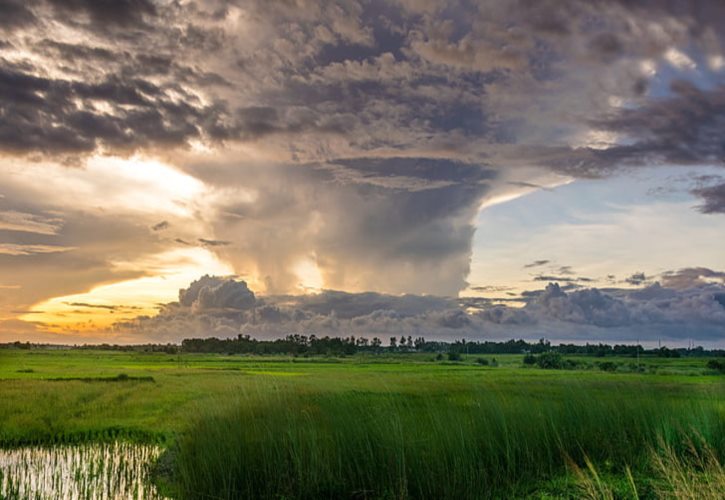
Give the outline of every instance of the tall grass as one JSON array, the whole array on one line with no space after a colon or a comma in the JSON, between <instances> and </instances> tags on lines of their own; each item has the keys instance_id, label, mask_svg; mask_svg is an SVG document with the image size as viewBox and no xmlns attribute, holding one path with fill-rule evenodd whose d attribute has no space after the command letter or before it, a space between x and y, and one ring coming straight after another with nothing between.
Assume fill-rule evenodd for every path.
<instances>
[{"instance_id":1,"label":"tall grass","mask_svg":"<svg viewBox=\"0 0 725 500\"><path fill-rule=\"evenodd\" d=\"M651 392L632 397L594 395L584 387L561 387L554 397L498 394L484 391L472 391L449 394L426 394L347 392L306 395L282 390L258 396L245 394L237 402L226 402L198 413L189 432L180 436L169 458L174 459L170 480L179 498L275 498L306 499L331 498L445 498L467 499L522 496L538 481L566 472L567 464L608 463L623 473L630 468L638 470L648 466L651 450L662 446L678 456L699 441L721 459L725 448L725 427L718 401L677 399Z\"/></svg>"},{"instance_id":2,"label":"tall grass","mask_svg":"<svg viewBox=\"0 0 725 500\"><path fill-rule=\"evenodd\" d=\"M34 447L0 450L0 500L63 499L74 500L122 498L152 500L161 498L149 478L150 466L160 454L160 447L119 442L104 444L89 444L73 446Z\"/></svg>"}]
</instances>

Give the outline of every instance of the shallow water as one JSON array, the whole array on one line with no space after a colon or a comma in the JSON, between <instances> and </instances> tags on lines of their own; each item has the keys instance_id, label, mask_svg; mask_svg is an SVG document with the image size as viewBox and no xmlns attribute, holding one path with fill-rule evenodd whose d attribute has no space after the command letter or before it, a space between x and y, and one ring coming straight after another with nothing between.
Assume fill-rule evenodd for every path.
<instances>
[{"instance_id":1,"label":"shallow water","mask_svg":"<svg viewBox=\"0 0 725 500\"><path fill-rule=\"evenodd\" d=\"M150 479L150 466L158 457L161 452L160 447L117 442L118 443L44 447L28 447L0 451L0 498L17 499L65 499L72 500L161 499Z\"/></svg>"}]
</instances>

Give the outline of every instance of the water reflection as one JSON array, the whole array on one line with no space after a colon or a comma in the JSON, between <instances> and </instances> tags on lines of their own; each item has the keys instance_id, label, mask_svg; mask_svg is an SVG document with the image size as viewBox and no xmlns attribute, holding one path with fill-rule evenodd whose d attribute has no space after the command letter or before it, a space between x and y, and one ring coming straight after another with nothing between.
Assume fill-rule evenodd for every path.
<instances>
[{"instance_id":1,"label":"water reflection","mask_svg":"<svg viewBox=\"0 0 725 500\"><path fill-rule=\"evenodd\" d=\"M46 447L29 447L0 451L0 498L15 499L62 499L77 500L146 499L162 499L150 479L150 467L162 450L157 446L118 443Z\"/></svg>"}]
</instances>

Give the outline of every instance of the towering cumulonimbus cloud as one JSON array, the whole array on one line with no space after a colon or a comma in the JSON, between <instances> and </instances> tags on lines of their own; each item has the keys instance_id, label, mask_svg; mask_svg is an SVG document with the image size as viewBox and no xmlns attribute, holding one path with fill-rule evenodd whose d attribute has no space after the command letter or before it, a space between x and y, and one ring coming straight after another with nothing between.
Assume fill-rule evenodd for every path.
<instances>
[{"instance_id":1,"label":"towering cumulonimbus cloud","mask_svg":"<svg viewBox=\"0 0 725 500\"><path fill-rule=\"evenodd\" d=\"M444 1L320 0L180 1L4 0L0 2L0 155L13 168L0 171L0 186L16 194L0 200L0 270L22 285L22 309L62 292L80 292L123 277L143 275L159 255L174 262L180 250L209 252L258 290L275 296L299 293L307 288L455 296L468 286L476 217L482 207L576 179L599 179L647 165L723 166L725 126L725 4L718 0L518 0ZM561 279L566 297L538 306L550 316L599 322L626 322L621 307L601 296L570 291L591 277ZM694 208L717 218L723 211L722 181L687 187L702 202ZM112 158L139 162L135 176L115 178ZM122 237L84 234L78 227L88 219L97 227L117 227ZM195 300L196 310L214 309L222 298L210 288ZM532 315L501 310L489 313L490 319L526 323ZM380 309L365 316L369 322L395 322L396 315ZM437 325L465 325L460 316L438 312ZM71 262L77 272L62 285L58 276ZM44 289L37 275L53 276L53 291ZM266 309L264 314L281 321L292 313ZM537 275L539 281L568 276L549 272Z\"/></svg>"}]
</instances>

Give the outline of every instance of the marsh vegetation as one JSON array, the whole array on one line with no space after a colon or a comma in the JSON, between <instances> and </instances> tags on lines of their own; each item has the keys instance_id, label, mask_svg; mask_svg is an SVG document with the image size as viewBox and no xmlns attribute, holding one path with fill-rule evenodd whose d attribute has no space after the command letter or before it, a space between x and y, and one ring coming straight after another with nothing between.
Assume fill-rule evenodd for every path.
<instances>
[{"instance_id":1,"label":"marsh vegetation","mask_svg":"<svg viewBox=\"0 0 725 500\"><path fill-rule=\"evenodd\" d=\"M0 451L0 497L10 500L35 499L58 499L75 500L124 498L129 499L160 499L150 475L152 466L160 454L159 446L115 442L113 443L24 447Z\"/></svg>"},{"instance_id":2,"label":"marsh vegetation","mask_svg":"<svg viewBox=\"0 0 725 500\"><path fill-rule=\"evenodd\" d=\"M4 472L4 496L41 482L55 488L68 473L85 489L95 480L151 498L160 493L177 498L398 498L724 498L722 465L725 457L725 382L707 358L657 358L634 360L628 357L539 356L528 366L518 354L438 356L434 353L337 357L256 356L92 351L0 350L0 443L14 473ZM113 449L127 449L135 456L122 460L110 459ZM143 465L155 460L153 474Z\"/></svg>"}]
</instances>

